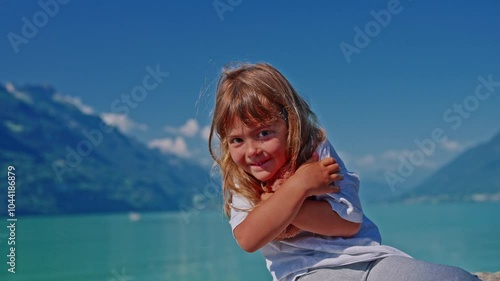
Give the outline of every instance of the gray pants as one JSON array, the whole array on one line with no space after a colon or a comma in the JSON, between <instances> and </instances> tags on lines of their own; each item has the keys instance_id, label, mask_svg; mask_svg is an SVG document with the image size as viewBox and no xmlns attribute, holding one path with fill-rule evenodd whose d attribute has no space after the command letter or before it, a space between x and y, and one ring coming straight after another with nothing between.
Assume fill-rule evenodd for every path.
<instances>
[{"instance_id":1,"label":"gray pants","mask_svg":"<svg viewBox=\"0 0 500 281\"><path fill-rule=\"evenodd\" d=\"M338 267L313 269L306 274L298 278L299 281L326 281L330 280L341 281L480 281L480 279L464 270L456 267L441 265L399 256L392 256L369 262L364 262Z\"/></svg>"}]
</instances>

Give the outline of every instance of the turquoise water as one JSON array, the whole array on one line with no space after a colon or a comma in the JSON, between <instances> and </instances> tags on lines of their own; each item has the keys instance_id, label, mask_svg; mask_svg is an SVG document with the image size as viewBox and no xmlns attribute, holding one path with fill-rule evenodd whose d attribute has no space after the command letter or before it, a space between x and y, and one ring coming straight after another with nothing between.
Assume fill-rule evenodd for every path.
<instances>
[{"instance_id":1,"label":"turquoise water","mask_svg":"<svg viewBox=\"0 0 500 281\"><path fill-rule=\"evenodd\" d=\"M272 280L265 267L265 262L259 253L249 254L239 249L233 238L227 221L216 210L190 214L189 218L179 213L155 213L136 215L122 214L106 215L18 218L16 233L16 274L9 273L7 263L8 246L5 239L7 230L4 226L0 232L0 259L1 263L0 280L47 281L78 281L83 280L98 281L219 280ZM384 238L384 243L400 248L416 258L441 263L456 265L471 271L500 271L500 204L481 204L403 205L365 205L365 213L378 224Z\"/></svg>"},{"instance_id":2,"label":"turquoise water","mask_svg":"<svg viewBox=\"0 0 500 281\"><path fill-rule=\"evenodd\" d=\"M403 250L415 258L440 263L458 266L473 272L482 271L500 271L500 203L487 203L483 204L471 203L449 204L425 205L369 205L364 208L364 212L377 224L382 235L383 243Z\"/></svg>"}]
</instances>

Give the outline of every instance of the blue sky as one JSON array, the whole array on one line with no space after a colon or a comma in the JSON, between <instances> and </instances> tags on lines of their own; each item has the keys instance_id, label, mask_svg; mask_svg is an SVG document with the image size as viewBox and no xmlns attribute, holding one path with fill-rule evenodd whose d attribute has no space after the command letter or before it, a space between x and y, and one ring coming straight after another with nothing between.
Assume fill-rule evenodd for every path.
<instances>
[{"instance_id":1,"label":"blue sky","mask_svg":"<svg viewBox=\"0 0 500 281\"><path fill-rule=\"evenodd\" d=\"M498 14L500 4L496 1L371 1L367 2L337 1L251 1L247 0L195 1L27 1L1 0L0 5L0 59L0 82L17 84L51 84L71 102L83 105L93 114L99 114L121 126L124 132L148 144L193 160L207 162L205 134L210 121L215 81L222 66L233 61L269 62L282 71L302 95L309 101L333 143L350 169L358 171L364 179L384 181L384 173L397 170L403 159L420 148L414 141L431 138L434 129L441 129L446 138L416 166L415 172L406 179L405 184L415 183L469 147L485 141L500 131L500 86L483 86L478 77L500 82L500 18ZM134 106L128 106L127 114L116 109L123 95L130 95L149 73L147 67L169 73L154 85ZM340 46L349 46L352 53L346 56Z\"/></svg>"}]
</instances>

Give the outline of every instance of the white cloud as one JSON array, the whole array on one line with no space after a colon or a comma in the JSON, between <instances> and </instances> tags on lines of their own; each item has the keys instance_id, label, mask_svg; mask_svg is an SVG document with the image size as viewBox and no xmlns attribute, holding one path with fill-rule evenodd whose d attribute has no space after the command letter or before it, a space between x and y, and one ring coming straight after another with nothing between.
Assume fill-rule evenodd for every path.
<instances>
[{"instance_id":1,"label":"white cloud","mask_svg":"<svg viewBox=\"0 0 500 281\"><path fill-rule=\"evenodd\" d=\"M208 141L210 133L210 126L207 126L203 127L200 133L200 134L202 138L203 139L207 141Z\"/></svg>"},{"instance_id":2,"label":"white cloud","mask_svg":"<svg viewBox=\"0 0 500 281\"><path fill-rule=\"evenodd\" d=\"M15 88L13 84L9 82L7 82L6 84L5 82L5 87L9 93L13 93L15 90Z\"/></svg>"},{"instance_id":3,"label":"white cloud","mask_svg":"<svg viewBox=\"0 0 500 281\"><path fill-rule=\"evenodd\" d=\"M12 83L7 82L7 83L4 84L7 91L11 94L16 98L23 101L31 104L33 102L32 98L28 94L21 92L16 89Z\"/></svg>"},{"instance_id":4,"label":"white cloud","mask_svg":"<svg viewBox=\"0 0 500 281\"><path fill-rule=\"evenodd\" d=\"M424 158L424 161L418 165L414 165L416 170L417 168L420 174L429 172L443 165L441 159L433 157L434 155L427 156L421 151L416 149L413 151L406 149L396 150L398 149L391 149L375 154L354 155L346 153L340 153L346 166L352 171L359 173L366 179L367 178L373 180L383 180L384 172L397 170L400 165L402 165L402 161L406 163L414 160L409 159L417 159L422 154Z\"/></svg>"},{"instance_id":5,"label":"white cloud","mask_svg":"<svg viewBox=\"0 0 500 281\"><path fill-rule=\"evenodd\" d=\"M64 96L60 94L55 94L52 98L56 101L64 102L73 105L79 109L82 113L89 115L93 114L94 112L93 108L89 106L84 104L79 97L75 97L67 96L69 95Z\"/></svg>"},{"instance_id":6,"label":"white cloud","mask_svg":"<svg viewBox=\"0 0 500 281\"><path fill-rule=\"evenodd\" d=\"M199 129L199 127L198 122L194 119L188 119L184 125L179 128L179 132L183 135L188 137L192 137L196 135Z\"/></svg>"},{"instance_id":7,"label":"white cloud","mask_svg":"<svg viewBox=\"0 0 500 281\"><path fill-rule=\"evenodd\" d=\"M413 158L423 155L424 159L423 163L417 166L433 169L441 165L443 163L436 162L433 158L434 155L428 155L416 147L413 151L405 149L399 150L393 150L395 149L384 151L381 155L379 161L376 162L379 163L383 166L385 170L390 169L394 169L392 168L397 167L401 164L402 158L406 161L410 161L410 156L412 160Z\"/></svg>"},{"instance_id":8,"label":"white cloud","mask_svg":"<svg viewBox=\"0 0 500 281\"><path fill-rule=\"evenodd\" d=\"M443 163L436 162L432 155L428 156L419 150L412 151L405 149L400 150L390 149L377 154L369 154L357 156L346 154L342 154L342 158L348 167L352 166L367 173L372 173L390 170L398 167L402 160L406 162L418 156L423 155L424 159L423 163L417 166L428 168L435 168L441 165Z\"/></svg>"},{"instance_id":9,"label":"white cloud","mask_svg":"<svg viewBox=\"0 0 500 281\"><path fill-rule=\"evenodd\" d=\"M175 135L180 135L188 137L193 137L198 132L199 128L198 122L194 119L188 119L185 124L184 124L180 127L165 126L164 129L167 132L171 133Z\"/></svg>"},{"instance_id":10,"label":"white cloud","mask_svg":"<svg viewBox=\"0 0 500 281\"><path fill-rule=\"evenodd\" d=\"M464 150L465 146L456 141L446 141L440 145L446 150L452 152L460 152Z\"/></svg>"},{"instance_id":11,"label":"white cloud","mask_svg":"<svg viewBox=\"0 0 500 281\"><path fill-rule=\"evenodd\" d=\"M161 152L166 153L171 153L181 157L187 158L191 156L191 154L188 149L187 145L185 141L182 137L176 137L175 140L171 138L158 139L154 139L148 143L148 147L153 148L158 148Z\"/></svg>"},{"instance_id":12,"label":"white cloud","mask_svg":"<svg viewBox=\"0 0 500 281\"><path fill-rule=\"evenodd\" d=\"M174 135L178 135L191 138L192 137L194 137L199 134L200 137L208 141L209 127L205 127L200 130L200 126L197 120L193 118L190 118L182 125L180 127L166 126L164 128L165 131Z\"/></svg>"},{"instance_id":13,"label":"white cloud","mask_svg":"<svg viewBox=\"0 0 500 281\"><path fill-rule=\"evenodd\" d=\"M145 131L148 129L147 125L143 124L137 123L129 118L128 117L128 116L123 114L109 113L103 113L102 112L101 117L107 125L111 125L117 127L122 133L126 133L131 131L132 130L136 129L138 130Z\"/></svg>"},{"instance_id":14,"label":"white cloud","mask_svg":"<svg viewBox=\"0 0 500 281\"><path fill-rule=\"evenodd\" d=\"M357 159L357 161L358 165L363 166L370 166L376 164L376 160L374 155L370 154L369 154Z\"/></svg>"},{"instance_id":15,"label":"white cloud","mask_svg":"<svg viewBox=\"0 0 500 281\"><path fill-rule=\"evenodd\" d=\"M400 155L401 156L405 157L409 155L411 151L407 150L399 150L391 149L393 150L388 150L384 151L381 155L381 158L387 161L395 161L399 160Z\"/></svg>"},{"instance_id":16,"label":"white cloud","mask_svg":"<svg viewBox=\"0 0 500 281\"><path fill-rule=\"evenodd\" d=\"M165 129L163 130L167 132L175 135L178 134L178 130L179 132L178 128L173 127L166 125L168 126L166 126L162 129Z\"/></svg>"}]
</instances>

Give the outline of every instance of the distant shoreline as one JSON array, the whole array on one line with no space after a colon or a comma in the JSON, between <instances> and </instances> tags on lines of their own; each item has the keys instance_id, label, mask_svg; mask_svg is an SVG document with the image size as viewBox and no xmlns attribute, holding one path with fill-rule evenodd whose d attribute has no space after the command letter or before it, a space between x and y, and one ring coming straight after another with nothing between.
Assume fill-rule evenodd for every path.
<instances>
[{"instance_id":1,"label":"distant shoreline","mask_svg":"<svg viewBox=\"0 0 500 281\"><path fill-rule=\"evenodd\" d=\"M476 274L481 280L486 281L500 281L500 271L494 273L488 272L477 272L473 274Z\"/></svg>"}]
</instances>

